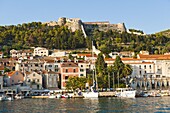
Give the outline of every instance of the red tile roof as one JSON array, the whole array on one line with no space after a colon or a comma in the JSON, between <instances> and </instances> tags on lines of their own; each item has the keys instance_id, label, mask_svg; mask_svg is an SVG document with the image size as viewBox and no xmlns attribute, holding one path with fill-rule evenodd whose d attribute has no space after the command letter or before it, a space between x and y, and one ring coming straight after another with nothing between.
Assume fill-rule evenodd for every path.
<instances>
[{"instance_id":1,"label":"red tile roof","mask_svg":"<svg viewBox=\"0 0 170 113\"><path fill-rule=\"evenodd\" d=\"M7 76L11 76L17 72L19 71L10 71L12 72L8 72Z\"/></svg>"},{"instance_id":2,"label":"red tile roof","mask_svg":"<svg viewBox=\"0 0 170 113\"><path fill-rule=\"evenodd\" d=\"M91 53L87 53L85 54L77 54L77 56L81 56L92 57L92 54ZM95 55L94 53L94 57L97 57L96 53Z\"/></svg>"},{"instance_id":3,"label":"red tile roof","mask_svg":"<svg viewBox=\"0 0 170 113\"><path fill-rule=\"evenodd\" d=\"M145 55L139 54L139 59L143 59L152 60L170 60L170 55Z\"/></svg>"},{"instance_id":4,"label":"red tile roof","mask_svg":"<svg viewBox=\"0 0 170 113\"><path fill-rule=\"evenodd\" d=\"M65 62L61 64L61 67L77 67L79 66L75 63L71 62Z\"/></svg>"}]
</instances>

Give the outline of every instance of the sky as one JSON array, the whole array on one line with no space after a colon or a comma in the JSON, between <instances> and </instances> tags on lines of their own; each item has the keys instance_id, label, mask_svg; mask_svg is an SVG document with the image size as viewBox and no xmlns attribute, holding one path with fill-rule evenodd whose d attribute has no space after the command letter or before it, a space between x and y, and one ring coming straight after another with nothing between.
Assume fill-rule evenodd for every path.
<instances>
[{"instance_id":1,"label":"sky","mask_svg":"<svg viewBox=\"0 0 170 113\"><path fill-rule=\"evenodd\" d=\"M141 30L148 34L149 34L165 30L170 29L170 0L0 0L0 24L1 26L10 25L14 25L31 22L40 22L57 21L59 17L76 18L80 18L83 22L104 21L108 21L112 24L121 23L125 23L126 28L129 29L134 29Z\"/></svg>"}]
</instances>

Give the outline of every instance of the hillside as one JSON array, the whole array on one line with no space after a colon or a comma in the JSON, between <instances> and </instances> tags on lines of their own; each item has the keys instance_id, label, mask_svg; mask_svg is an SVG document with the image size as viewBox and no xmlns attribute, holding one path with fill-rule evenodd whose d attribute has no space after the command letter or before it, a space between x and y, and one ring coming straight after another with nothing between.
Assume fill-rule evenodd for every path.
<instances>
[{"instance_id":1,"label":"hillside","mask_svg":"<svg viewBox=\"0 0 170 113\"><path fill-rule=\"evenodd\" d=\"M155 34L160 34L169 38L170 38L170 29L163 31L157 33Z\"/></svg>"},{"instance_id":2,"label":"hillside","mask_svg":"<svg viewBox=\"0 0 170 113\"><path fill-rule=\"evenodd\" d=\"M113 52L130 51L138 52L142 50L145 50L150 52L148 53L157 54L162 54L166 52L170 52L170 38L167 37L162 35L140 35L132 34L125 32L118 32L120 31L110 29L105 31L101 31L100 29L88 30L86 32L89 36L85 38L83 34L82 30L76 30L73 32L70 28L69 30L69 26L62 25L58 25L50 26L46 24L42 24L41 22L33 22L31 23L25 23L16 25L4 26L0 26L0 51L3 51L5 55L9 55L9 50L14 49L20 50L21 49L26 49L32 47L44 47L48 49L72 50L75 50L85 48L91 48L91 46L92 39L97 49L99 49L102 53L106 54L106 55L112 51Z\"/></svg>"}]
</instances>

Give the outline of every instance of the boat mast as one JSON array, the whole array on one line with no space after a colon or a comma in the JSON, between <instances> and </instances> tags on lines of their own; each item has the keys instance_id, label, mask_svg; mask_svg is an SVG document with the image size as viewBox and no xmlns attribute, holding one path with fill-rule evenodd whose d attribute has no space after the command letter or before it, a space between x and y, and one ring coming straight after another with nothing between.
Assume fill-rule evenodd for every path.
<instances>
[{"instance_id":1,"label":"boat mast","mask_svg":"<svg viewBox=\"0 0 170 113\"><path fill-rule=\"evenodd\" d=\"M113 90L115 88L114 83L114 71L113 74Z\"/></svg>"},{"instance_id":2,"label":"boat mast","mask_svg":"<svg viewBox=\"0 0 170 113\"><path fill-rule=\"evenodd\" d=\"M94 57L93 46L93 40L92 43L92 56L93 70L93 86L94 84L97 91L98 89L98 85L97 80L96 69ZM95 81L95 85L94 83Z\"/></svg>"},{"instance_id":3,"label":"boat mast","mask_svg":"<svg viewBox=\"0 0 170 113\"><path fill-rule=\"evenodd\" d=\"M92 59L93 71L92 77L93 79L93 86L94 84L94 79L95 69L94 71L95 68L94 59L93 46L93 40L92 42Z\"/></svg>"}]
</instances>

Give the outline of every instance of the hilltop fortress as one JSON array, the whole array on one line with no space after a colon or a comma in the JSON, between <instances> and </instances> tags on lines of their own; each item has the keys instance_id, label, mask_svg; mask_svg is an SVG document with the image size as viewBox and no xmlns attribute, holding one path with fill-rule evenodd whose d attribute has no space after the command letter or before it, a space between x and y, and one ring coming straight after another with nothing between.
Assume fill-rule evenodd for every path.
<instances>
[{"instance_id":1,"label":"hilltop fortress","mask_svg":"<svg viewBox=\"0 0 170 113\"><path fill-rule=\"evenodd\" d=\"M82 22L80 18L68 18L62 17L58 19L58 22L54 21L46 22L42 24L47 24L49 26L53 26L57 25L62 26L68 26L68 28L72 30L74 32L76 30L82 29L84 33L84 31L85 31L97 29L100 31L105 31L110 30L123 32L126 31L126 27L125 27L124 23L112 24L111 25L109 21L93 22Z\"/></svg>"}]
</instances>

